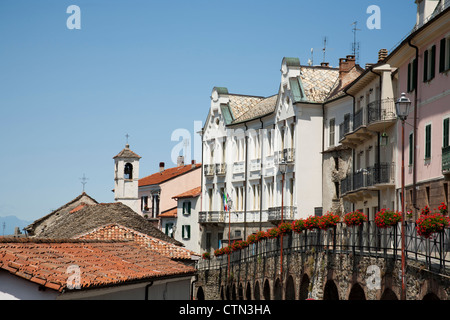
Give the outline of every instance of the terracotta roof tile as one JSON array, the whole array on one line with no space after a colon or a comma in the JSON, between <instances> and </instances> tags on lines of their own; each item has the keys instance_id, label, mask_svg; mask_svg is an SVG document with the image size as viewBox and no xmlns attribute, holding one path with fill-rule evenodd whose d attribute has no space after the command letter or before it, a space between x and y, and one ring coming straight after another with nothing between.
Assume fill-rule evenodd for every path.
<instances>
[{"instance_id":1,"label":"terracotta roof tile","mask_svg":"<svg viewBox=\"0 0 450 320\"><path fill-rule=\"evenodd\" d=\"M196 197L200 195L201 193L201 186L194 188L176 196L172 197L173 199L188 198Z\"/></svg>"},{"instance_id":2,"label":"terracotta roof tile","mask_svg":"<svg viewBox=\"0 0 450 320\"><path fill-rule=\"evenodd\" d=\"M139 186L154 185L159 184L166 181L196 169L201 167L201 164L194 164L196 165L188 164L190 165L179 166L171 168L166 169L161 172L158 172L146 177L139 179Z\"/></svg>"},{"instance_id":3,"label":"terracotta roof tile","mask_svg":"<svg viewBox=\"0 0 450 320\"><path fill-rule=\"evenodd\" d=\"M158 215L158 217L173 218L177 217L177 207L167 210L164 212Z\"/></svg>"},{"instance_id":4,"label":"terracotta roof tile","mask_svg":"<svg viewBox=\"0 0 450 320\"><path fill-rule=\"evenodd\" d=\"M0 268L32 282L60 292L66 289L69 276L68 267L74 265L80 267L81 289L93 287L117 285L129 282L152 279L164 276L185 275L195 274L194 268L173 260L166 256L155 252L133 242L123 241L103 241L69 240L18 238L0 239ZM28 257L25 261L18 258L19 251L22 257Z\"/></svg>"}]
</instances>

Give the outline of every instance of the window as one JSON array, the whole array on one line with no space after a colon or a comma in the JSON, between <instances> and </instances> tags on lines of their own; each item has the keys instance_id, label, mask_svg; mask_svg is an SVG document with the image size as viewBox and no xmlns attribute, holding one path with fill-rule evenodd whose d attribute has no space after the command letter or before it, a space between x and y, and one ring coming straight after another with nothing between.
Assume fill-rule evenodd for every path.
<instances>
[{"instance_id":1,"label":"window","mask_svg":"<svg viewBox=\"0 0 450 320\"><path fill-rule=\"evenodd\" d=\"M413 153L414 145L413 132L411 132L409 136L409 165L412 165L413 163Z\"/></svg>"},{"instance_id":2,"label":"window","mask_svg":"<svg viewBox=\"0 0 450 320\"><path fill-rule=\"evenodd\" d=\"M190 225L183 225L182 228L182 238L185 239L190 239Z\"/></svg>"},{"instance_id":3,"label":"window","mask_svg":"<svg viewBox=\"0 0 450 320\"><path fill-rule=\"evenodd\" d=\"M335 144L335 119L333 118L334 119L330 119L329 124L329 146L334 146Z\"/></svg>"},{"instance_id":4,"label":"window","mask_svg":"<svg viewBox=\"0 0 450 320\"><path fill-rule=\"evenodd\" d=\"M450 131L449 124L450 118L447 118L443 120L443 146L444 148L449 146L450 145L450 141L449 137Z\"/></svg>"},{"instance_id":5,"label":"window","mask_svg":"<svg viewBox=\"0 0 450 320\"><path fill-rule=\"evenodd\" d=\"M165 226L165 234L173 238L174 234L173 232L173 228L174 224L172 223L166 223Z\"/></svg>"},{"instance_id":6,"label":"window","mask_svg":"<svg viewBox=\"0 0 450 320\"><path fill-rule=\"evenodd\" d=\"M408 64L407 87L407 91L410 92L414 90L415 90L416 83L415 79L417 78L417 61L415 58L413 61Z\"/></svg>"},{"instance_id":7,"label":"window","mask_svg":"<svg viewBox=\"0 0 450 320\"><path fill-rule=\"evenodd\" d=\"M189 201L185 201L187 202L183 202L183 214L187 215L191 214L191 202Z\"/></svg>"},{"instance_id":8,"label":"window","mask_svg":"<svg viewBox=\"0 0 450 320\"><path fill-rule=\"evenodd\" d=\"M439 68L439 72L444 72L450 69L450 37L446 38L441 39L440 44L440 55Z\"/></svg>"},{"instance_id":9,"label":"window","mask_svg":"<svg viewBox=\"0 0 450 320\"><path fill-rule=\"evenodd\" d=\"M425 126L425 159L430 159L431 157L431 124Z\"/></svg>"},{"instance_id":10,"label":"window","mask_svg":"<svg viewBox=\"0 0 450 320\"><path fill-rule=\"evenodd\" d=\"M124 169L124 179L133 179L133 174L132 176L133 168L132 164L128 163L126 163Z\"/></svg>"},{"instance_id":11,"label":"window","mask_svg":"<svg viewBox=\"0 0 450 320\"><path fill-rule=\"evenodd\" d=\"M148 211L149 207L148 209L148 196L142 196L141 199L141 211Z\"/></svg>"},{"instance_id":12,"label":"window","mask_svg":"<svg viewBox=\"0 0 450 320\"><path fill-rule=\"evenodd\" d=\"M434 44L432 47L424 52L423 65L424 66L423 71L423 81L425 82L429 81L433 79L435 75L435 65L436 47Z\"/></svg>"}]
</instances>

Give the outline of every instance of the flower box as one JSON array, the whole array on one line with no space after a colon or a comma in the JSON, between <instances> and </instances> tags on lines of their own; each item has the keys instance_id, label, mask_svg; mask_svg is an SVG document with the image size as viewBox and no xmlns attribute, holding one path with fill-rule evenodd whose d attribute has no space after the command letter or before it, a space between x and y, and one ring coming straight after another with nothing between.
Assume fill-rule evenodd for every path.
<instances>
[{"instance_id":1,"label":"flower box","mask_svg":"<svg viewBox=\"0 0 450 320\"><path fill-rule=\"evenodd\" d=\"M421 215L416 221L416 227L417 233L421 236L425 238L429 238L435 233L443 231L447 227L449 226L450 220L449 218L439 213L432 213L434 214Z\"/></svg>"},{"instance_id":2,"label":"flower box","mask_svg":"<svg viewBox=\"0 0 450 320\"><path fill-rule=\"evenodd\" d=\"M357 210L356 211L347 213L344 217L344 223L348 226L357 226L362 225L363 221L367 221L367 216L361 212Z\"/></svg>"},{"instance_id":3,"label":"flower box","mask_svg":"<svg viewBox=\"0 0 450 320\"><path fill-rule=\"evenodd\" d=\"M319 216L309 216L305 221L305 227L309 230L315 229L319 228L320 218Z\"/></svg>"},{"instance_id":4,"label":"flower box","mask_svg":"<svg viewBox=\"0 0 450 320\"><path fill-rule=\"evenodd\" d=\"M290 223L281 223L278 227L279 234L282 235L288 234L292 232L292 224Z\"/></svg>"},{"instance_id":5,"label":"flower box","mask_svg":"<svg viewBox=\"0 0 450 320\"><path fill-rule=\"evenodd\" d=\"M305 224L305 220L303 219L298 219L300 220L295 220L292 224L292 228L296 233L300 233L305 230L307 229Z\"/></svg>"},{"instance_id":6,"label":"flower box","mask_svg":"<svg viewBox=\"0 0 450 320\"><path fill-rule=\"evenodd\" d=\"M340 217L337 215L332 213L326 212L328 213L319 218L319 222L318 224L320 229L325 230L335 227L340 220Z\"/></svg>"},{"instance_id":7,"label":"flower box","mask_svg":"<svg viewBox=\"0 0 450 320\"><path fill-rule=\"evenodd\" d=\"M209 252L205 252L204 254L203 252L202 258L205 260L209 260L210 258L210 253Z\"/></svg>"},{"instance_id":8,"label":"flower box","mask_svg":"<svg viewBox=\"0 0 450 320\"><path fill-rule=\"evenodd\" d=\"M402 220L402 215L400 212L391 210L389 209L382 209L376 214L375 219L375 224L376 224L378 228L386 228L394 226L399 222Z\"/></svg>"}]
</instances>

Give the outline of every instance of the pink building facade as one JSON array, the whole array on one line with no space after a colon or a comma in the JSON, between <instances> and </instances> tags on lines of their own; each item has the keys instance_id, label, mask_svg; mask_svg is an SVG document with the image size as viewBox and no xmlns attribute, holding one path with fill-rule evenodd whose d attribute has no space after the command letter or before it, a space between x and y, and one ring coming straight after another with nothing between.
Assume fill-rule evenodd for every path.
<instances>
[{"instance_id":1,"label":"pink building facade","mask_svg":"<svg viewBox=\"0 0 450 320\"><path fill-rule=\"evenodd\" d=\"M427 206L432 209L437 208L443 202L448 205L449 197L450 174L449 167L450 152L449 141L450 103L450 9L449 1L434 1L437 5L430 16L423 22L419 21L415 29L385 60L398 71L394 75L397 81L396 96L400 97L404 92L411 102L411 108L410 113L405 123L404 140L405 188L405 200L406 210L413 212L413 217L417 218L423 208ZM398 203L400 203L402 150L401 123L399 122L397 128L398 137L397 156L398 167L396 181ZM418 4L418 17L424 17L420 14L421 6L431 1L421 0Z\"/></svg>"}]
</instances>

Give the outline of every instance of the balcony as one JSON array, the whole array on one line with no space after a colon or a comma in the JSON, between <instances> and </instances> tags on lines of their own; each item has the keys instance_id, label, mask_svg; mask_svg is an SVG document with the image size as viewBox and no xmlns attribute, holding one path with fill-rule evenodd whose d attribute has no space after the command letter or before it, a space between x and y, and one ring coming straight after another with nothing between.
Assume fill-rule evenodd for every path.
<instances>
[{"instance_id":1,"label":"balcony","mask_svg":"<svg viewBox=\"0 0 450 320\"><path fill-rule=\"evenodd\" d=\"M235 161L233 165L233 174L240 174L245 172L245 161Z\"/></svg>"},{"instance_id":2,"label":"balcony","mask_svg":"<svg viewBox=\"0 0 450 320\"><path fill-rule=\"evenodd\" d=\"M367 140L375 136L375 132L369 130L367 126L368 121L368 117L366 115L366 108L361 108L353 115L353 119L352 126L350 124L350 120L348 119L340 124L340 143L345 146L353 148Z\"/></svg>"},{"instance_id":3,"label":"balcony","mask_svg":"<svg viewBox=\"0 0 450 320\"><path fill-rule=\"evenodd\" d=\"M204 165L204 175L207 176L214 176L215 172L215 164L206 164L208 165Z\"/></svg>"},{"instance_id":4,"label":"balcony","mask_svg":"<svg viewBox=\"0 0 450 320\"><path fill-rule=\"evenodd\" d=\"M215 165L216 175L219 176L225 176L226 174L226 163L220 163Z\"/></svg>"},{"instance_id":5,"label":"balcony","mask_svg":"<svg viewBox=\"0 0 450 320\"><path fill-rule=\"evenodd\" d=\"M353 202L361 199L365 196L371 197L371 195L365 191L373 191L391 187L395 187L395 163L380 163L373 166L358 170L341 181L340 189L342 197Z\"/></svg>"},{"instance_id":6,"label":"balcony","mask_svg":"<svg viewBox=\"0 0 450 320\"><path fill-rule=\"evenodd\" d=\"M296 216L297 210L298 209L294 206L285 206L281 207L275 207L269 208L268 215L268 221L269 221L277 225L280 223L281 219L281 208L283 208L283 221L294 221Z\"/></svg>"},{"instance_id":7,"label":"balcony","mask_svg":"<svg viewBox=\"0 0 450 320\"><path fill-rule=\"evenodd\" d=\"M367 108L368 112L367 129L378 132L382 132L388 127L394 124L397 120L395 108L395 103L394 99L382 99L384 100L379 100L369 103Z\"/></svg>"},{"instance_id":8,"label":"balcony","mask_svg":"<svg viewBox=\"0 0 450 320\"><path fill-rule=\"evenodd\" d=\"M450 175L450 146L448 146L442 148L442 171L443 175Z\"/></svg>"},{"instance_id":9,"label":"balcony","mask_svg":"<svg viewBox=\"0 0 450 320\"><path fill-rule=\"evenodd\" d=\"M281 151L279 151L277 152L278 158L277 157L278 162L275 164L277 164L283 161L283 160L287 163L294 163L295 161L295 148L286 148Z\"/></svg>"},{"instance_id":10,"label":"balcony","mask_svg":"<svg viewBox=\"0 0 450 320\"><path fill-rule=\"evenodd\" d=\"M222 211L205 211L203 212L199 212L198 218L198 222L201 223L223 223L225 220L225 213Z\"/></svg>"}]
</instances>

